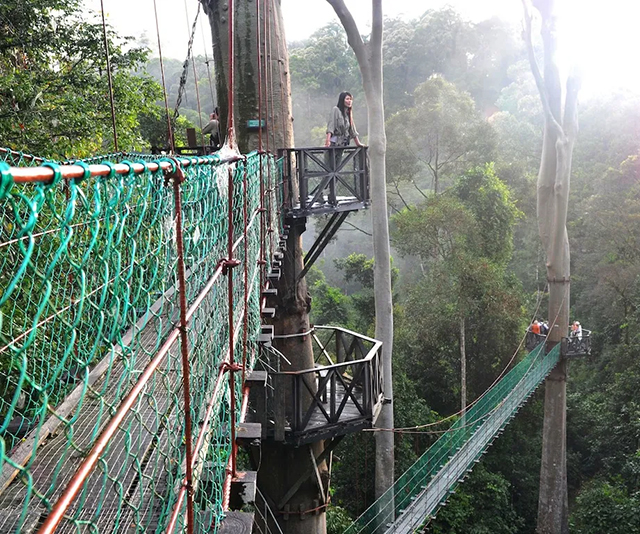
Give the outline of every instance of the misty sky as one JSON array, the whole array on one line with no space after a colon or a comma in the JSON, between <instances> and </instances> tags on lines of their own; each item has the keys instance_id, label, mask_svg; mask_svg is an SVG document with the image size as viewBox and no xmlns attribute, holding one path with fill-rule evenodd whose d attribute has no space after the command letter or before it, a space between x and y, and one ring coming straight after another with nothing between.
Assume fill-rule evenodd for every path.
<instances>
[{"instance_id":1,"label":"misty sky","mask_svg":"<svg viewBox=\"0 0 640 534\"><path fill-rule=\"evenodd\" d=\"M640 15L640 3L627 0L609 0L605 3L576 0L561 0L557 3L562 10L564 23L560 32L565 44L565 57L570 57L579 63L584 73L583 95L601 93L623 87L640 92L640 70L637 65L637 51L640 47L640 33L636 28ZM498 16L518 26L522 17L521 0L383 0L383 9L386 16L394 17L399 16L409 19L417 17L427 10L440 8L448 4L455 8L468 20L477 21L494 16ZM153 11L153 0L103 0L108 20L122 34L135 36L157 54L157 41ZM156 0L160 19L161 43L164 56L185 60L190 29L185 12L185 5L191 23L198 7L197 0ZM281 0L287 37L289 42L304 39L324 25L337 18L326 0ZM368 33L371 5L370 0L346 0L363 34ZM202 16L194 44L194 54L211 54L211 37L207 20ZM85 6L99 13L100 0L85 0Z\"/></svg>"},{"instance_id":2,"label":"misty sky","mask_svg":"<svg viewBox=\"0 0 640 534\"><path fill-rule=\"evenodd\" d=\"M447 4L456 8L469 20L479 20L496 15L517 22L521 15L521 5L519 0L383 0L383 9L386 16L410 18L417 17L429 9L440 8ZM123 34L135 36L142 40L157 53L157 40L152 0L103 0L107 19L115 27ZM186 55L190 27L185 16L185 4L188 12L189 22L193 21L197 8L197 0L156 0L157 3L163 55L183 60ZM329 4L324 0L282 0L283 15L285 20L285 29L288 41L304 39L332 20L338 20ZM369 0L345 0L364 34L368 32L371 7ZM210 47L210 37L207 23L198 28L194 45L195 54L203 53L205 46ZM85 6L99 13L100 0L85 0ZM211 48L207 48L209 56ZM206 19L202 17L204 24Z\"/></svg>"}]
</instances>

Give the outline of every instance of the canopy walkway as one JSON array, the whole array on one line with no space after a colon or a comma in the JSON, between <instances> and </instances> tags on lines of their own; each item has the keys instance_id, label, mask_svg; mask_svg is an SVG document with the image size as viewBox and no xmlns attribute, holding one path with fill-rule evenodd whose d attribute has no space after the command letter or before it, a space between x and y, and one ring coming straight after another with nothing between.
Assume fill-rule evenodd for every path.
<instances>
[{"instance_id":1,"label":"canopy walkway","mask_svg":"<svg viewBox=\"0 0 640 534\"><path fill-rule=\"evenodd\" d=\"M116 154L66 166L2 149L0 200L2 223L0 230L0 370L0 532L171 532L184 529L190 512L194 532L212 532L220 526L229 498L225 488L236 473L231 461L237 424L241 419L242 381L257 361L262 296L282 228L276 161L272 156L254 153L224 161L218 155L170 160L135 154ZM194 498L184 498L190 485Z\"/></svg>"},{"instance_id":2,"label":"canopy walkway","mask_svg":"<svg viewBox=\"0 0 640 534\"><path fill-rule=\"evenodd\" d=\"M230 483L251 478L236 472L234 446L239 440L273 439L299 445L326 438L335 446L345 434L373 426L383 398L379 341L342 329L319 327L297 335L312 335L316 349L316 368L283 373L266 352L260 357L268 372L249 377L260 356L260 343L268 345L273 333L261 325L261 315L274 312L265 306L275 290L270 281L278 277L287 228L284 219L301 205L287 202L280 164L271 155L254 153L222 160L218 155L163 160L139 154L113 154L64 166L3 149L0 154L2 225L0 229L0 363L5 380L0 387L0 531L9 533L90 532L228 532L231 524L247 524L242 512L229 513ZM534 343L532 351L478 400L379 500L349 527L347 533L410 533L427 523L561 357L588 351L588 337L561 344L545 355L543 343ZM263 380L262 399L248 411L246 383ZM241 423L249 412L262 421L257 437ZM334 170L328 180L319 179L318 192L341 178ZM325 214L331 197L318 205ZM353 210L364 207L356 197ZM225 529L224 516L233 519Z\"/></svg>"},{"instance_id":3,"label":"canopy walkway","mask_svg":"<svg viewBox=\"0 0 640 534\"><path fill-rule=\"evenodd\" d=\"M560 344L545 355L544 344L540 344L490 389L460 418L404 473L400 476L392 487L367 509L347 530L345 534L409 533L419 530L421 526L428 522L470 471L477 461L557 363L560 356Z\"/></svg>"}]
</instances>

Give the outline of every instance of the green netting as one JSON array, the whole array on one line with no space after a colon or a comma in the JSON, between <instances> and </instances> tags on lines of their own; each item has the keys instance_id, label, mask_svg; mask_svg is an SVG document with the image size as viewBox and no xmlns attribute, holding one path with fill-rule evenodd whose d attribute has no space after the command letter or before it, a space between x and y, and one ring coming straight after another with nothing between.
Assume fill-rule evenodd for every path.
<instances>
[{"instance_id":1,"label":"green netting","mask_svg":"<svg viewBox=\"0 0 640 534\"><path fill-rule=\"evenodd\" d=\"M7 148L0 147L0 162L4 162L11 166L22 167L29 167L38 166L47 161L51 161L18 151Z\"/></svg>"},{"instance_id":2,"label":"green netting","mask_svg":"<svg viewBox=\"0 0 640 534\"><path fill-rule=\"evenodd\" d=\"M16 184L0 198L2 213L0 241L0 532L34 532L45 518L119 406L155 357L159 362L68 511L56 532L164 532L173 511L185 476L183 373L179 340L171 343L165 357L157 357L162 345L177 332L179 317L174 192L162 173L150 171L143 172L48 184ZM253 154L235 164L222 163L217 156L184 159L186 180L181 184L187 303L191 307L208 283L210 289L194 308L188 327L193 445L201 434L203 438L194 475L196 532L215 532L223 513L222 492L230 452L230 375L217 379L233 343L235 361L246 359L249 371L257 358L256 341L260 326L260 256L261 252L260 169L275 182L278 171L273 156ZM230 231L234 245L233 257L241 263L232 270L234 339L230 339L228 276L220 274L220 260L228 257L227 244ZM83 160L87 163L157 160L154 155L114 154ZM0 158L15 167L42 164L41 160L10 151L0 151ZM277 213L274 187L266 189L265 205L269 213ZM234 384L238 408L241 401L241 376L238 371ZM177 531L185 526L185 503L178 514ZM230 195L233 215L230 228L228 217ZM231 193L227 182L230 170L233 183Z\"/></svg>"},{"instance_id":3,"label":"green netting","mask_svg":"<svg viewBox=\"0 0 640 534\"><path fill-rule=\"evenodd\" d=\"M475 440L480 440L484 445L477 448L469 447L470 452L461 459L463 471L472 466L489 444L498 431L504 427L523 402L535 389L557 363L559 356L559 345L547 354L544 354L544 344L541 344L514 367L477 402L442 435L411 467L398 478L392 487L375 502L348 528L345 534L386 532L396 518L411 505L414 500L427 489L430 481L440 474L454 458L457 452ZM417 518L417 527L438 509L458 482L458 476L453 476L441 481L442 487L437 488L438 498L430 505L425 505L423 515ZM493 416L499 411L503 412L497 422Z\"/></svg>"}]
</instances>

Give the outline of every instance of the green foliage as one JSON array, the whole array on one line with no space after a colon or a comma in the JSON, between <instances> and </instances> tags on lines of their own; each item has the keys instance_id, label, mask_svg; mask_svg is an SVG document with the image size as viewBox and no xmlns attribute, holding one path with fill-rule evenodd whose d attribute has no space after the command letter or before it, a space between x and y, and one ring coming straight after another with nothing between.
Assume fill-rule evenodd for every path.
<instances>
[{"instance_id":1,"label":"green foliage","mask_svg":"<svg viewBox=\"0 0 640 534\"><path fill-rule=\"evenodd\" d=\"M507 70L515 59L522 56L522 49L512 28L499 19L495 18L475 24L465 20L451 6L438 10L429 10L416 20L408 21L393 19L386 22L384 49L385 100L391 113L412 104L412 94L416 87L434 74L441 74L472 95L480 108L493 105L501 89L508 83Z\"/></svg>"},{"instance_id":2,"label":"green foliage","mask_svg":"<svg viewBox=\"0 0 640 534\"><path fill-rule=\"evenodd\" d=\"M113 151L113 137L102 28L100 24L84 21L79 1L41 0L36 2L4 1L0 7L0 130L0 145L60 159L68 157L83 157L96 152L107 153ZM160 97L159 86L148 77L134 75L134 71L146 61L148 50L130 46L129 39L122 39L109 29L109 39L114 97L118 111L116 121L120 149L139 150L145 145L139 131L139 117L143 114L155 114L156 100Z\"/></svg>"},{"instance_id":3,"label":"green foliage","mask_svg":"<svg viewBox=\"0 0 640 534\"><path fill-rule=\"evenodd\" d=\"M459 393L458 381L460 321L464 320L471 398L479 394L491 383L490 369L499 369L517 345L522 327L521 289L518 282L504 270L510 257L513 226L520 215L505 185L496 177L492 167L487 165L462 176L446 194L429 196L425 202L411 209L406 209L393 217L395 245L402 254L419 257L422 276L407 293L404 313L397 316L398 348L412 370L412 377L420 382L422 391L433 408L444 413L454 411L455 399Z\"/></svg>"},{"instance_id":4,"label":"green foliage","mask_svg":"<svg viewBox=\"0 0 640 534\"><path fill-rule=\"evenodd\" d=\"M363 254L352 253L348 257L335 259L334 263L338 270L344 272L345 281L354 283L358 289L351 294L350 298L354 311L354 327L359 331L373 333L375 321L374 277L374 260ZM392 258L391 277L392 289L398 277L398 269L393 266L393 260Z\"/></svg>"},{"instance_id":5,"label":"green foliage","mask_svg":"<svg viewBox=\"0 0 640 534\"><path fill-rule=\"evenodd\" d=\"M479 236L482 242L482 250L492 261L499 265L505 265L511 257L513 246L513 227L522 214L518 209L506 184L499 179L495 172L493 165L489 165L484 169L478 169L467 173L455 183L453 194L470 209L477 224Z\"/></svg>"},{"instance_id":6,"label":"green foliage","mask_svg":"<svg viewBox=\"0 0 640 534\"><path fill-rule=\"evenodd\" d=\"M600 534L604 532L611 534L624 534L640 531L640 492L630 495L624 486L606 481L595 481L582 490L576 501L576 506L571 518L572 532L579 534Z\"/></svg>"},{"instance_id":7,"label":"green foliage","mask_svg":"<svg viewBox=\"0 0 640 534\"><path fill-rule=\"evenodd\" d=\"M302 88L313 93L334 98L342 91L352 87L354 91L361 86L359 69L355 55L347 42L345 31L339 23L333 22L316 31L307 41L290 47L290 68L296 73L298 82Z\"/></svg>"},{"instance_id":8,"label":"green foliage","mask_svg":"<svg viewBox=\"0 0 640 534\"><path fill-rule=\"evenodd\" d=\"M523 526L523 521L516 513L511 503L510 492L510 485L501 475L487 471L483 465L479 464L474 469L468 481L457 488L456 492L449 500L449 504L439 512L437 517L425 530L430 534L517 534Z\"/></svg>"},{"instance_id":9,"label":"green foliage","mask_svg":"<svg viewBox=\"0 0 640 534\"><path fill-rule=\"evenodd\" d=\"M322 274L322 277L315 281L311 287L312 301L312 308L311 319L314 324L350 327L351 306L349 298L338 289L329 285Z\"/></svg>"},{"instance_id":10,"label":"green foliage","mask_svg":"<svg viewBox=\"0 0 640 534\"><path fill-rule=\"evenodd\" d=\"M327 525L327 534L342 534L347 528L353 520L345 509L339 506L330 506L327 510L327 515L326 519Z\"/></svg>"},{"instance_id":11,"label":"green foliage","mask_svg":"<svg viewBox=\"0 0 640 534\"><path fill-rule=\"evenodd\" d=\"M471 96L440 76L433 76L416 88L414 95L414 105L390 117L386 124L389 141L387 162L388 178L391 182L407 181L416 183L419 188L440 191L443 183L477 165L481 165L492 160L495 142L493 130L476 109Z\"/></svg>"}]
</instances>

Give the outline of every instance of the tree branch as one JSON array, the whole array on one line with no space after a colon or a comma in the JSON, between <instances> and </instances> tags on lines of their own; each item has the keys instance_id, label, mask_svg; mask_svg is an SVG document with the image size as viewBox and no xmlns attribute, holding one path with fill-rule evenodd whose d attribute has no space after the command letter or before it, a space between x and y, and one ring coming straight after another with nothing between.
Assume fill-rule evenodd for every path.
<instances>
[{"instance_id":1,"label":"tree branch","mask_svg":"<svg viewBox=\"0 0 640 534\"><path fill-rule=\"evenodd\" d=\"M371 65L382 65L382 48L383 26L382 4L382 0L372 0L372 28L369 48L371 55ZM382 76L382 72L376 74L376 80L380 76ZM382 85L382 79L376 81Z\"/></svg>"},{"instance_id":2,"label":"tree branch","mask_svg":"<svg viewBox=\"0 0 640 534\"><path fill-rule=\"evenodd\" d=\"M564 123L566 134L571 140L575 140L578 132L578 95L582 82L582 74L578 69L574 69L567 80L565 106Z\"/></svg>"},{"instance_id":3,"label":"tree branch","mask_svg":"<svg viewBox=\"0 0 640 534\"><path fill-rule=\"evenodd\" d=\"M549 101L545 83L535 56L532 34L532 14L527 0L522 0L524 11L524 22L523 37L527 47L529 60L532 72L540 95L544 113L549 125L554 129L557 136L561 139L565 137L564 131L553 115Z\"/></svg>"},{"instance_id":4,"label":"tree branch","mask_svg":"<svg viewBox=\"0 0 640 534\"><path fill-rule=\"evenodd\" d=\"M411 208L410 206L403 197L399 189L399 184L395 181L394 180L393 185L395 189L395 194L396 194L407 209L410 210Z\"/></svg>"},{"instance_id":5,"label":"tree branch","mask_svg":"<svg viewBox=\"0 0 640 534\"><path fill-rule=\"evenodd\" d=\"M367 50L359 31L356 23L348 8L346 6L343 0L326 0L333 7L334 11L340 20L347 34L349 44L352 48L361 67L366 65L368 66Z\"/></svg>"},{"instance_id":6,"label":"tree branch","mask_svg":"<svg viewBox=\"0 0 640 534\"><path fill-rule=\"evenodd\" d=\"M419 193L426 199L430 198L417 186L417 185L414 180L411 180L411 182Z\"/></svg>"},{"instance_id":7,"label":"tree branch","mask_svg":"<svg viewBox=\"0 0 640 534\"><path fill-rule=\"evenodd\" d=\"M344 224L346 224L350 226L354 229L365 234L366 235L370 237L372 237L372 234L362 229L347 221L344 221Z\"/></svg>"}]
</instances>

